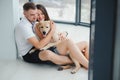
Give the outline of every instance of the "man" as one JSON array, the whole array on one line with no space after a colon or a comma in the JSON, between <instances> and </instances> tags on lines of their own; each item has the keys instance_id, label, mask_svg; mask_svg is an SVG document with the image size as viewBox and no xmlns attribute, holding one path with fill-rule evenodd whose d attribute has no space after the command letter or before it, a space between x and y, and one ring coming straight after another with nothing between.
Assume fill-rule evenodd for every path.
<instances>
[{"instance_id":1,"label":"man","mask_svg":"<svg viewBox=\"0 0 120 80\"><path fill-rule=\"evenodd\" d=\"M45 63L49 62L49 61L59 65L69 64L74 63L66 56L67 52L67 51L71 51L70 52L79 62L80 63L87 68L88 68L88 61L83 55L77 46L70 40L65 40L61 41L61 43L60 44L56 46L58 51L61 54L53 53L55 52L51 50L47 50L41 51L40 49L50 42L51 38L54 33L55 29L55 26L53 22L51 20L50 26L51 24L51 30L48 35L44 38L40 40L38 40L34 32L34 30L33 26L37 18L37 10L35 4L31 2L28 2L23 5L24 14L25 18L23 18L15 29L15 36L18 49L19 52L22 56L25 61L33 63ZM33 53L29 53L29 52L34 46L37 50ZM77 54L74 54L75 53Z\"/></svg>"}]
</instances>

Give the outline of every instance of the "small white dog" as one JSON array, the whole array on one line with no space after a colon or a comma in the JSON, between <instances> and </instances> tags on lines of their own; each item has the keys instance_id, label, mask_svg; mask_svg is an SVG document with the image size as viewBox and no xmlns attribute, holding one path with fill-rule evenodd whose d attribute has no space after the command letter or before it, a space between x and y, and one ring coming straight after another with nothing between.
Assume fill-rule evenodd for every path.
<instances>
[{"instance_id":1,"label":"small white dog","mask_svg":"<svg viewBox=\"0 0 120 80\"><path fill-rule=\"evenodd\" d=\"M37 27L37 30L38 28L41 33L42 33L43 37L46 37L50 30L50 21L40 21L42 22L38 22L35 27ZM58 34L60 33L56 30L55 31L54 35L53 35L50 43L41 49L44 50L45 50L60 43L59 36ZM72 57L73 56L68 53L70 57L73 61L75 65L75 68L70 72L73 74L77 72L80 68L80 64L77 60ZM58 70L60 70L67 69L71 67L71 65L66 65L64 66L60 66ZM33 49L29 52L31 53L35 51L35 49Z\"/></svg>"}]
</instances>

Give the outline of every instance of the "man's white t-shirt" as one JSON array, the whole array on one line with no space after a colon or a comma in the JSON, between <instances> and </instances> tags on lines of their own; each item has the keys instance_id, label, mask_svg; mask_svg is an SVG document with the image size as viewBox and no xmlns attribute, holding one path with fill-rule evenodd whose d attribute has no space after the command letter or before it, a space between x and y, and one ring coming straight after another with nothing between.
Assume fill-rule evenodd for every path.
<instances>
[{"instance_id":1,"label":"man's white t-shirt","mask_svg":"<svg viewBox=\"0 0 120 80\"><path fill-rule=\"evenodd\" d=\"M36 36L33 31L32 26L32 24L25 18L23 18L20 22L15 28L15 37L18 50L19 54L22 56L24 56L26 53L27 55L27 53L33 46L33 45L29 43L27 39L31 38L32 37Z\"/></svg>"}]
</instances>

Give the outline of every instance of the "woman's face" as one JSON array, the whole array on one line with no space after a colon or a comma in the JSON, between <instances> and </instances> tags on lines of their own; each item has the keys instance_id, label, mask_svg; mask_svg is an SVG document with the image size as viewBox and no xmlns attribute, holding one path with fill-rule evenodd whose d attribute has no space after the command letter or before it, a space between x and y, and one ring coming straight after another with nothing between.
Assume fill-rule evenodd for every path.
<instances>
[{"instance_id":1,"label":"woman's face","mask_svg":"<svg viewBox=\"0 0 120 80\"><path fill-rule=\"evenodd\" d=\"M37 10L38 19L37 17L38 21L44 21L45 20L45 16L41 10Z\"/></svg>"}]
</instances>

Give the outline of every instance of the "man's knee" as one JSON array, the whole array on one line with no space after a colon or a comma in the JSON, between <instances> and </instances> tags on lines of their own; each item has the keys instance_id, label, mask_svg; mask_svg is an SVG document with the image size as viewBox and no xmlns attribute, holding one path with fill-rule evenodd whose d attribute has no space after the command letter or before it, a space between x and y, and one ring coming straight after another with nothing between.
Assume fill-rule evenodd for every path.
<instances>
[{"instance_id":1,"label":"man's knee","mask_svg":"<svg viewBox=\"0 0 120 80\"><path fill-rule=\"evenodd\" d=\"M44 61L50 60L50 56L51 52L52 51L46 50L43 51L39 53L39 58Z\"/></svg>"}]
</instances>

